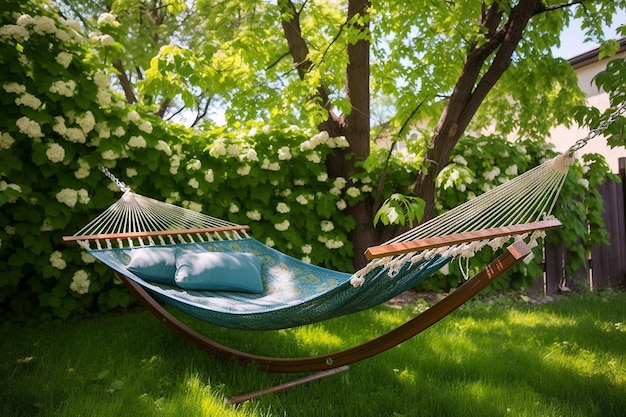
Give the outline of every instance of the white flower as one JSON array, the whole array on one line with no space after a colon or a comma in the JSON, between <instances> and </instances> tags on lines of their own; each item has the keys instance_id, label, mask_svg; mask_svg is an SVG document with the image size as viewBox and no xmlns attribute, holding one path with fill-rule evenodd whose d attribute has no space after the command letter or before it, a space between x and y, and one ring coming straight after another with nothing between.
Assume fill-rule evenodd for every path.
<instances>
[{"instance_id":1,"label":"white flower","mask_svg":"<svg viewBox=\"0 0 626 417\"><path fill-rule=\"evenodd\" d=\"M96 95L96 100L99 105L103 106L107 106L111 105L112 101L112 96L110 91L106 89L100 88L99 88Z\"/></svg>"},{"instance_id":2,"label":"white flower","mask_svg":"<svg viewBox=\"0 0 626 417\"><path fill-rule=\"evenodd\" d=\"M238 213L240 209L239 208L236 204L232 203L231 204L229 208L229 211L234 214L234 213Z\"/></svg>"},{"instance_id":3,"label":"white flower","mask_svg":"<svg viewBox=\"0 0 626 417\"><path fill-rule=\"evenodd\" d=\"M33 95L29 93L24 93L24 94L17 98L15 100L16 105L23 105L31 108L36 110L37 109L41 106L42 102L38 98Z\"/></svg>"},{"instance_id":4,"label":"white flower","mask_svg":"<svg viewBox=\"0 0 626 417\"><path fill-rule=\"evenodd\" d=\"M252 211L248 211L246 214L247 217L252 220L257 221L261 220L261 215L258 210L254 210Z\"/></svg>"},{"instance_id":5,"label":"white flower","mask_svg":"<svg viewBox=\"0 0 626 417\"><path fill-rule=\"evenodd\" d=\"M201 169L202 165L200 160L196 159L192 159L187 165L187 169L192 170L197 170Z\"/></svg>"},{"instance_id":6,"label":"white flower","mask_svg":"<svg viewBox=\"0 0 626 417\"><path fill-rule=\"evenodd\" d=\"M57 55L56 60L57 64L58 63L62 66L67 69L69 66L73 58L73 54L63 51Z\"/></svg>"},{"instance_id":7,"label":"white flower","mask_svg":"<svg viewBox=\"0 0 626 417\"><path fill-rule=\"evenodd\" d=\"M337 177L333 182L334 187L338 188L339 190L343 189L346 185L347 182L345 178L339 177Z\"/></svg>"},{"instance_id":8,"label":"white flower","mask_svg":"<svg viewBox=\"0 0 626 417\"><path fill-rule=\"evenodd\" d=\"M123 121L127 122L131 122L135 124L137 124L141 121L141 117L137 111L133 110L129 112L123 117Z\"/></svg>"},{"instance_id":9,"label":"white flower","mask_svg":"<svg viewBox=\"0 0 626 417\"><path fill-rule=\"evenodd\" d=\"M73 127L69 127L71 128L66 128L64 133L63 135L67 141L74 143L84 143L86 142L86 138L85 134L82 129Z\"/></svg>"},{"instance_id":10,"label":"white flower","mask_svg":"<svg viewBox=\"0 0 626 417\"><path fill-rule=\"evenodd\" d=\"M323 232L329 232L333 230L334 230L334 224L330 221L326 220L322 220L320 223L320 227Z\"/></svg>"},{"instance_id":11,"label":"white flower","mask_svg":"<svg viewBox=\"0 0 626 417\"><path fill-rule=\"evenodd\" d=\"M340 210L342 211L346 209L347 208L347 204L346 203L343 199L336 202L336 207Z\"/></svg>"},{"instance_id":12,"label":"white flower","mask_svg":"<svg viewBox=\"0 0 626 417\"><path fill-rule=\"evenodd\" d=\"M467 162L463 156L459 155L458 155L453 159L453 163L454 162L460 165L467 166Z\"/></svg>"},{"instance_id":13,"label":"white flower","mask_svg":"<svg viewBox=\"0 0 626 417\"><path fill-rule=\"evenodd\" d=\"M15 141L11 136L9 133L1 133L0 136L0 149L8 149L12 146Z\"/></svg>"},{"instance_id":14,"label":"white flower","mask_svg":"<svg viewBox=\"0 0 626 417\"><path fill-rule=\"evenodd\" d=\"M343 241L336 240L332 239L328 239L324 244L329 249L337 249L343 247L344 245Z\"/></svg>"},{"instance_id":15,"label":"white flower","mask_svg":"<svg viewBox=\"0 0 626 417\"><path fill-rule=\"evenodd\" d=\"M102 158L106 160L115 160L119 158L119 154L118 154L112 150L107 150L101 153Z\"/></svg>"},{"instance_id":16,"label":"white flower","mask_svg":"<svg viewBox=\"0 0 626 417\"><path fill-rule=\"evenodd\" d=\"M18 94L22 94L26 92L26 87L23 85L19 84L15 82L9 82L11 83L7 83L3 84L3 88L6 92L11 93Z\"/></svg>"},{"instance_id":17,"label":"white flower","mask_svg":"<svg viewBox=\"0 0 626 417\"><path fill-rule=\"evenodd\" d=\"M55 251L50 255L49 260L50 264L55 268L61 270L65 269L67 265L65 260L62 257L62 253L59 251Z\"/></svg>"},{"instance_id":18,"label":"white flower","mask_svg":"<svg viewBox=\"0 0 626 417\"><path fill-rule=\"evenodd\" d=\"M589 180L584 178L579 178L577 181L578 184L583 186L585 189L589 189Z\"/></svg>"},{"instance_id":19,"label":"white flower","mask_svg":"<svg viewBox=\"0 0 626 417\"><path fill-rule=\"evenodd\" d=\"M516 165L512 165L508 167L507 167L505 171L506 174L510 176L517 176L518 174L518 168Z\"/></svg>"},{"instance_id":20,"label":"white flower","mask_svg":"<svg viewBox=\"0 0 626 417\"><path fill-rule=\"evenodd\" d=\"M302 205L304 205L308 204L308 200L305 195L300 195L296 197L296 202L297 202Z\"/></svg>"},{"instance_id":21,"label":"white flower","mask_svg":"<svg viewBox=\"0 0 626 417\"><path fill-rule=\"evenodd\" d=\"M283 214L290 212L290 208L285 203L281 202L279 202L276 207L276 211Z\"/></svg>"},{"instance_id":22,"label":"white flower","mask_svg":"<svg viewBox=\"0 0 626 417\"><path fill-rule=\"evenodd\" d=\"M290 222L286 219L282 222L274 225L275 229L279 231L285 231L289 228L290 224Z\"/></svg>"},{"instance_id":23,"label":"white flower","mask_svg":"<svg viewBox=\"0 0 626 417\"><path fill-rule=\"evenodd\" d=\"M83 115L76 118L76 122L80 127L85 134L91 132L94 128L96 124L95 118L94 117L91 111L86 111Z\"/></svg>"},{"instance_id":24,"label":"white flower","mask_svg":"<svg viewBox=\"0 0 626 417\"><path fill-rule=\"evenodd\" d=\"M360 191L358 188L354 187L351 187L346 190L346 194L351 197L355 198L359 196L361 192Z\"/></svg>"},{"instance_id":25,"label":"white flower","mask_svg":"<svg viewBox=\"0 0 626 417\"><path fill-rule=\"evenodd\" d=\"M0 27L0 38L12 38L18 42L25 42L29 40L30 35L29 31L25 28L21 26L17 25L5 25Z\"/></svg>"},{"instance_id":26,"label":"white flower","mask_svg":"<svg viewBox=\"0 0 626 417\"><path fill-rule=\"evenodd\" d=\"M107 46L111 46L115 44L115 39L111 36L107 34L103 34L101 35L96 37L96 40L98 40L102 46L106 47Z\"/></svg>"},{"instance_id":27,"label":"white flower","mask_svg":"<svg viewBox=\"0 0 626 417\"><path fill-rule=\"evenodd\" d=\"M394 207L391 207L387 215L389 222L393 224L398 219L399 215Z\"/></svg>"},{"instance_id":28,"label":"white flower","mask_svg":"<svg viewBox=\"0 0 626 417\"><path fill-rule=\"evenodd\" d=\"M53 131L63 136L66 134L67 129L64 118L61 116L57 116L53 119L55 119L55 123L53 126Z\"/></svg>"},{"instance_id":29,"label":"white flower","mask_svg":"<svg viewBox=\"0 0 626 417\"><path fill-rule=\"evenodd\" d=\"M192 178L188 181L188 185L195 189L197 189L199 187L199 183L197 179L196 178Z\"/></svg>"},{"instance_id":30,"label":"white flower","mask_svg":"<svg viewBox=\"0 0 626 417\"><path fill-rule=\"evenodd\" d=\"M104 89L108 88L110 85L110 77L107 73L100 71L99 71L94 74L93 78L94 82L99 88Z\"/></svg>"},{"instance_id":31,"label":"white flower","mask_svg":"<svg viewBox=\"0 0 626 417\"><path fill-rule=\"evenodd\" d=\"M307 160L308 160L316 164L321 162L321 157L316 153L311 153L306 156Z\"/></svg>"},{"instance_id":32,"label":"white flower","mask_svg":"<svg viewBox=\"0 0 626 417\"><path fill-rule=\"evenodd\" d=\"M269 247L273 247L275 246L275 242L270 238L268 237L265 241L265 245Z\"/></svg>"},{"instance_id":33,"label":"white flower","mask_svg":"<svg viewBox=\"0 0 626 417\"><path fill-rule=\"evenodd\" d=\"M138 129L148 134L151 134L153 129L152 124L148 121L143 121L138 125Z\"/></svg>"},{"instance_id":34,"label":"white flower","mask_svg":"<svg viewBox=\"0 0 626 417\"><path fill-rule=\"evenodd\" d=\"M334 147L337 148L347 148L349 147L349 143L345 137L344 136L340 136L335 138L334 137L333 143L334 141Z\"/></svg>"},{"instance_id":35,"label":"white flower","mask_svg":"<svg viewBox=\"0 0 626 417\"><path fill-rule=\"evenodd\" d=\"M253 149L249 149L245 155L245 158L249 160L250 161L258 161L258 157L256 151Z\"/></svg>"},{"instance_id":36,"label":"white flower","mask_svg":"<svg viewBox=\"0 0 626 417\"><path fill-rule=\"evenodd\" d=\"M129 147L140 148L145 148L147 144L145 139L141 136L131 136L128 142Z\"/></svg>"},{"instance_id":37,"label":"white flower","mask_svg":"<svg viewBox=\"0 0 626 417\"><path fill-rule=\"evenodd\" d=\"M122 126L118 126L111 134L117 137L121 137L125 135L125 130Z\"/></svg>"},{"instance_id":38,"label":"white flower","mask_svg":"<svg viewBox=\"0 0 626 417\"><path fill-rule=\"evenodd\" d=\"M120 25L115 15L110 13L102 13L98 18L97 22L98 26L103 25L108 25L112 26L117 27Z\"/></svg>"},{"instance_id":39,"label":"white flower","mask_svg":"<svg viewBox=\"0 0 626 417\"><path fill-rule=\"evenodd\" d=\"M328 177L328 174L326 173L322 173L316 177L319 182L323 182L327 181Z\"/></svg>"},{"instance_id":40,"label":"white flower","mask_svg":"<svg viewBox=\"0 0 626 417\"><path fill-rule=\"evenodd\" d=\"M58 29L57 28L56 23L52 18L45 16L35 16L32 21L33 23L33 28L34 32L41 35L50 34L56 34Z\"/></svg>"},{"instance_id":41,"label":"white flower","mask_svg":"<svg viewBox=\"0 0 626 417\"><path fill-rule=\"evenodd\" d=\"M42 132L41 133L41 128L39 124L25 116L23 116L16 121L17 126L22 133L34 139L40 138L44 136Z\"/></svg>"},{"instance_id":42,"label":"white flower","mask_svg":"<svg viewBox=\"0 0 626 417\"><path fill-rule=\"evenodd\" d=\"M311 260L309 256L305 256L301 258L302 261L306 263L311 263Z\"/></svg>"},{"instance_id":43,"label":"white flower","mask_svg":"<svg viewBox=\"0 0 626 417\"><path fill-rule=\"evenodd\" d=\"M302 254L310 254L312 251L312 246L310 244L306 244L301 247Z\"/></svg>"},{"instance_id":44,"label":"white flower","mask_svg":"<svg viewBox=\"0 0 626 417\"><path fill-rule=\"evenodd\" d=\"M69 97L69 98L73 97L77 85L75 81L72 80L66 81L59 80L54 82L51 86L49 90L50 92L58 94L62 96Z\"/></svg>"},{"instance_id":45,"label":"white flower","mask_svg":"<svg viewBox=\"0 0 626 417\"><path fill-rule=\"evenodd\" d=\"M218 140L212 145L210 150L209 151L209 155L215 158L222 156L226 154L226 148L221 140Z\"/></svg>"},{"instance_id":46,"label":"white flower","mask_svg":"<svg viewBox=\"0 0 626 417\"><path fill-rule=\"evenodd\" d=\"M237 174L241 176L246 176L250 174L251 168L249 165L245 165L237 169Z\"/></svg>"},{"instance_id":47,"label":"white flower","mask_svg":"<svg viewBox=\"0 0 626 417\"><path fill-rule=\"evenodd\" d=\"M157 144L154 148L165 153L166 155L170 156L173 154L172 153L171 149L167 143L162 140L158 140Z\"/></svg>"},{"instance_id":48,"label":"white flower","mask_svg":"<svg viewBox=\"0 0 626 417\"><path fill-rule=\"evenodd\" d=\"M483 173L483 177L489 181L493 181L501 172L499 168L496 166L494 166L492 170L488 171Z\"/></svg>"},{"instance_id":49,"label":"white flower","mask_svg":"<svg viewBox=\"0 0 626 417\"><path fill-rule=\"evenodd\" d=\"M127 168L126 171L126 176L130 178L134 177L135 176L139 174L135 168Z\"/></svg>"},{"instance_id":50,"label":"white flower","mask_svg":"<svg viewBox=\"0 0 626 417\"><path fill-rule=\"evenodd\" d=\"M52 143L47 145L46 155L49 160L54 163L62 162L65 156L65 149L60 145L56 143Z\"/></svg>"},{"instance_id":51,"label":"white flower","mask_svg":"<svg viewBox=\"0 0 626 417\"><path fill-rule=\"evenodd\" d=\"M81 204L88 204L90 200L90 198L88 194L88 191L84 189L77 190L78 200Z\"/></svg>"},{"instance_id":52,"label":"white flower","mask_svg":"<svg viewBox=\"0 0 626 417\"><path fill-rule=\"evenodd\" d=\"M205 172L205 176L204 177L205 181L209 183L213 183L214 179L214 173L212 169L210 169Z\"/></svg>"},{"instance_id":53,"label":"white flower","mask_svg":"<svg viewBox=\"0 0 626 417\"><path fill-rule=\"evenodd\" d=\"M93 263L96 261L96 258L88 252L84 251L82 252L81 253L81 258L83 262L88 264Z\"/></svg>"},{"instance_id":54,"label":"white flower","mask_svg":"<svg viewBox=\"0 0 626 417\"><path fill-rule=\"evenodd\" d=\"M240 147L236 144L231 144L227 147L226 151L230 156L235 157L239 155L240 153Z\"/></svg>"},{"instance_id":55,"label":"white flower","mask_svg":"<svg viewBox=\"0 0 626 417\"><path fill-rule=\"evenodd\" d=\"M83 270L79 270L73 275L72 280L70 284L70 289L81 295L88 293L89 289L90 283L87 272Z\"/></svg>"},{"instance_id":56,"label":"white flower","mask_svg":"<svg viewBox=\"0 0 626 417\"><path fill-rule=\"evenodd\" d=\"M202 205L198 203L194 202L189 202L187 207L188 209L199 213L202 212Z\"/></svg>"},{"instance_id":57,"label":"white flower","mask_svg":"<svg viewBox=\"0 0 626 417\"><path fill-rule=\"evenodd\" d=\"M289 160L293 157L292 156L288 147L286 146L284 146L280 148L278 152L278 159L281 160Z\"/></svg>"}]
</instances>

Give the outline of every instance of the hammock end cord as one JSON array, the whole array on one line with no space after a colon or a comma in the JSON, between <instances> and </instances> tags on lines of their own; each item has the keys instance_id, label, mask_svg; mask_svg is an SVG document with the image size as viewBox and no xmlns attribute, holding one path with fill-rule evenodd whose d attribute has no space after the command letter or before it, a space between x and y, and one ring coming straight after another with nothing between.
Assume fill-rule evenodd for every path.
<instances>
[{"instance_id":1,"label":"hammock end cord","mask_svg":"<svg viewBox=\"0 0 626 417\"><path fill-rule=\"evenodd\" d=\"M98 168L107 178L108 178L114 183L118 186L118 187L123 193L130 192L132 191L130 187L125 184L125 183L113 175L104 165L100 164L99 163Z\"/></svg>"},{"instance_id":2,"label":"hammock end cord","mask_svg":"<svg viewBox=\"0 0 626 417\"><path fill-rule=\"evenodd\" d=\"M590 132L585 137L578 140L564 153L574 160L576 152L583 148L590 141L596 137L602 135L609 126L617 121L620 116L623 116L626 111L626 102L622 102L622 103L618 105L614 111L594 129L590 130Z\"/></svg>"}]
</instances>

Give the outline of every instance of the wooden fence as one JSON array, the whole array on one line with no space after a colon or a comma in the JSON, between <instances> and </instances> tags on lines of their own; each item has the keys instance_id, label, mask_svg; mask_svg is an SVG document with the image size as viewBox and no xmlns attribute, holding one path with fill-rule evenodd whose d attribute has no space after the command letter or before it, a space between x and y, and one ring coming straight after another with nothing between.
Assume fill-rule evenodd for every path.
<instances>
[{"instance_id":1,"label":"wooden fence","mask_svg":"<svg viewBox=\"0 0 626 417\"><path fill-rule=\"evenodd\" d=\"M585 265L570 275L566 274L565 267L568 263L567 248L562 244L558 245L546 244L544 258L545 273L543 277L537 281L533 287L533 291L551 294L565 290L594 290L604 287L621 288L626 287L626 214L625 205L626 183L626 158L619 158L619 175L622 182L617 182L610 180L601 185L599 190L604 200L604 219L610 242L608 245L596 245L592 250Z\"/></svg>"}]
</instances>

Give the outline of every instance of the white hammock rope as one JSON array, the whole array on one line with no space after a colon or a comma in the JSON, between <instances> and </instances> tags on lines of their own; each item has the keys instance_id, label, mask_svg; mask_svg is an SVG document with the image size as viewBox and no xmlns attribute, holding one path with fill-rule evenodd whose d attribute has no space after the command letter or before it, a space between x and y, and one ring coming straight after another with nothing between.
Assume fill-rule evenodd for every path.
<instances>
[{"instance_id":1,"label":"white hammock rope","mask_svg":"<svg viewBox=\"0 0 626 417\"><path fill-rule=\"evenodd\" d=\"M494 228L536 222L553 218L551 212L567 175L568 169L574 160L567 154L563 154L540 165L412 229L386 242L381 246L469 232L479 231ZM365 267L354 274L351 282L356 286L363 284L365 275L379 267L388 267L390 276L397 274L404 266L431 259L435 256L469 258L485 246L491 246L494 251L500 248L514 236L511 235L435 248L425 250L381 257L370 261ZM529 245L536 246L538 240L546 234L541 231L514 237L517 239L530 239Z\"/></svg>"}]
</instances>

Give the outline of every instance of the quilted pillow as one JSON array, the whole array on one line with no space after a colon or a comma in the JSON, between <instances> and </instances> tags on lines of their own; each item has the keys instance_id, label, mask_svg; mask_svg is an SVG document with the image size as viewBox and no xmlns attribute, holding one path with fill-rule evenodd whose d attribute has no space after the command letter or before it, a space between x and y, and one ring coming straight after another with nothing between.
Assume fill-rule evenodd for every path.
<instances>
[{"instance_id":1,"label":"quilted pillow","mask_svg":"<svg viewBox=\"0 0 626 417\"><path fill-rule=\"evenodd\" d=\"M254 293L260 293L264 290L261 274L261 266L259 258L250 253L228 252L194 252L182 250L176 250L176 268L175 281L178 286L185 289L221 291L232 291Z\"/></svg>"},{"instance_id":2,"label":"quilted pillow","mask_svg":"<svg viewBox=\"0 0 626 417\"><path fill-rule=\"evenodd\" d=\"M131 259L129 263L126 267L128 270L144 280L154 282L171 285L175 285L176 262L174 250L167 248L140 248L132 250L130 255Z\"/></svg>"}]
</instances>

